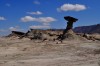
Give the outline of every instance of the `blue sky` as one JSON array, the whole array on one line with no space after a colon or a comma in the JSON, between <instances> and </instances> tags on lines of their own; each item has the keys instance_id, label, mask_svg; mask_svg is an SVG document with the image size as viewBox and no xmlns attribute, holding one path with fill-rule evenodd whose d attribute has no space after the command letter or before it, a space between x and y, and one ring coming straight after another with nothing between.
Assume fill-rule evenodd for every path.
<instances>
[{"instance_id":1,"label":"blue sky","mask_svg":"<svg viewBox=\"0 0 100 66\"><path fill-rule=\"evenodd\" d=\"M91 25L100 23L100 0L0 0L0 35L4 35L10 33L12 30L23 31L25 32L31 28L36 29L42 29L46 28L49 29L49 28L64 29L66 26L66 21L62 18L65 16L71 16L75 17L79 19L74 25L74 27L81 26Z\"/></svg>"}]
</instances>

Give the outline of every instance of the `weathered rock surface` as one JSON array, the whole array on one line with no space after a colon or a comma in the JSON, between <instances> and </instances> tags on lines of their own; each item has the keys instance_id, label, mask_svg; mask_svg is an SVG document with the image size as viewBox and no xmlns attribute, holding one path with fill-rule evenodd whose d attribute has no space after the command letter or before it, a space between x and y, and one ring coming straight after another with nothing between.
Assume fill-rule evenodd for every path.
<instances>
[{"instance_id":1,"label":"weathered rock surface","mask_svg":"<svg viewBox=\"0 0 100 66\"><path fill-rule=\"evenodd\" d=\"M25 33L24 32L16 31L12 31L12 33L5 37L20 37L24 35Z\"/></svg>"},{"instance_id":2,"label":"weathered rock surface","mask_svg":"<svg viewBox=\"0 0 100 66\"><path fill-rule=\"evenodd\" d=\"M46 40L50 40L54 41L55 40L60 40L58 38L60 38L61 40L61 38L63 31L59 30L44 30L34 29L30 29L29 31L25 33L17 31L12 31L12 33L6 37L9 37L13 39L18 38L23 39L24 38L28 38L32 40L41 40L45 41ZM100 35L98 34L92 34L80 33L76 33L72 31L74 30L68 30L66 34L64 35L63 39L67 41L68 40L94 40L92 41L96 40L100 40Z\"/></svg>"},{"instance_id":3,"label":"weathered rock surface","mask_svg":"<svg viewBox=\"0 0 100 66\"><path fill-rule=\"evenodd\" d=\"M63 40L66 42L56 44L54 41L40 42L41 43L25 39L24 38L20 40L21 39L10 40L12 39L6 38L0 38L0 66L67 66L65 65L70 66L99 66L100 64L100 41L77 41L75 40L69 41Z\"/></svg>"}]
</instances>

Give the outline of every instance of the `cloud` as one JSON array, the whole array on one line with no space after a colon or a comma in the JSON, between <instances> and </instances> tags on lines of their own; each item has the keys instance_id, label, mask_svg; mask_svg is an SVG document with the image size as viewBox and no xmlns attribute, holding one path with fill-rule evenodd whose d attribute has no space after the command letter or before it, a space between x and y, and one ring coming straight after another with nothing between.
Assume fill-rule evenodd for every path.
<instances>
[{"instance_id":1,"label":"cloud","mask_svg":"<svg viewBox=\"0 0 100 66\"><path fill-rule=\"evenodd\" d=\"M40 17L36 19L38 20L36 21L41 22L45 22L46 23L55 21L57 20L51 17Z\"/></svg>"},{"instance_id":2,"label":"cloud","mask_svg":"<svg viewBox=\"0 0 100 66\"><path fill-rule=\"evenodd\" d=\"M22 17L21 20L23 22L28 22L32 21L39 22L47 23L51 22L56 21L56 19L52 17L41 17L37 18L29 16L24 16L26 17Z\"/></svg>"},{"instance_id":3,"label":"cloud","mask_svg":"<svg viewBox=\"0 0 100 66\"><path fill-rule=\"evenodd\" d=\"M54 21L55 21L57 20L52 17L41 17L37 18L29 16L24 16L26 17L22 17L21 20L23 22L28 22L32 21L37 22L41 22L43 24L41 25L37 25L29 26L29 28L34 29L45 29L50 28L50 23Z\"/></svg>"},{"instance_id":4,"label":"cloud","mask_svg":"<svg viewBox=\"0 0 100 66\"><path fill-rule=\"evenodd\" d=\"M12 5L8 3L4 5L8 6L6 7L10 7Z\"/></svg>"},{"instance_id":5,"label":"cloud","mask_svg":"<svg viewBox=\"0 0 100 66\"><path fill-rule=\"evenodd\" d=\"M37 5L41 4L40 3L39 1L34 1L33 3Z\"/></svg>"},{"instance_id":6,"label":"cloud","mask_svg":"<svg viewBox=\"0 0 100 66\"><path fill-rule=\"evenodd\" d=\"M28 22L33 21L37 21L37 19L30 16L24 16L26 17L22 17L21 20L23 22Z\"/></svg>"},{"instance_id":7,"label":"cloud","mask_svg":"<svg viewBox=\"0 0 100 66\"><path fill-rule=\"evenodd\" d=\"M43 25L48 26L51 24L49 23L43 23Z\"/></svg>"},{"instance_id":8,"label":"cloud","mask_svg":"<svg viewBox=\"0 0 100 66\"><path fill-rule=\"evenodd\" d=\"M12 31L23 31L23 29L22 29L18 26L14 26L16 27L9 27L9 30Z\"/></svg>"},{"instance_id":9,"label":"cloud","mask_svg":"<svg viewBox=\"0 0 100 66\"><path fill-rule=\"evenodd\" d=\"M57 8L57 11L79 11L87 9L86 8L86 6L85 5L77 4L64 4L59 8Z\"/></svg>"},{"instance_id":10,"label":"cloud","mask_svg":"<svg viewBox=\"0 0 100 66\"><path fill-rule=\"evenodd\" d=\"M4 17L0 16L0 20L6 20Z\"/></svg>"},{"instance_id":11,"label":"cloud","mask_svg":"<svg viewBox=\"0 0 100 66\"><path fill-rule=\"evenodd\" d=\"M27 14L35 15L39 15L44 14L42 12L38 11L34 12L27 12Z\"/></svg>"},{"instance_id":12,"label":"cloud","mask_svg":"<svg viewBox=\"0 0 100 66\"><path fill-rule=\"evenodd\" d=\"M50 28L50 26L42 25L32 25L34 26L30 26L29 28L34 29L45 29Z\"/></svg>"},{"instance_id":13,"label":"cloud","mask_svg":"<svg viewBox=\"0 0 100 66\"><path fill-rule=\"evenodd\" d=\"M17 28L15 27L10 27L9 30L12 31L17 31Z\"/></svg>"}]
</instances>

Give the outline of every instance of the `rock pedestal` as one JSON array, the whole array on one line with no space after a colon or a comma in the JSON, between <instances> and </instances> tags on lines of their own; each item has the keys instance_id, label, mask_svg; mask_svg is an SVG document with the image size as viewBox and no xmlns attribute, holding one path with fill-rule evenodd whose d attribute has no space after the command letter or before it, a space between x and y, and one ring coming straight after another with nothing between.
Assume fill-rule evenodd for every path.
<instances>
[{"instance_id":1,"label":"rock pedestal","mask_svg":"<svg viewBox=\"0 0 100 66\"><path fill-rule=\"evenodd\" d=\"M76 35L75 34L72 29L73 27L73 23L77 21L79 19L74 18L70 16L65 16L64 19L68 21L67 24L67 26L65 30L64 30L62 35L58 37L58 39L63 40L66 38L70 38L74 36L72 35Z\"/></svg>"}]
</instances>

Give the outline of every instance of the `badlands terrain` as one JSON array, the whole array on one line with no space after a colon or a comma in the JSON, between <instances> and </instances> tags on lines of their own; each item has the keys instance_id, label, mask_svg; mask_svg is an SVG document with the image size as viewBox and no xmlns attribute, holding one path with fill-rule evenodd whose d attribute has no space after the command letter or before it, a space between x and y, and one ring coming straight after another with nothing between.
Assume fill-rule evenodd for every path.
<instances>
[{"instance_id":1,"label":"badlands terrain","mask_svg":"<svg viewBox=\"0 0 100 66\"><path fill-rule=\"evenodd\" d=\"M58 32L52 31L42 31L42 32L35 30L36 31L32 30L25 33L26 34L20 32L16 32L16 31L6 37L1 37L0 40L0 66L100 66L100 36L99 34L91 35L96 37L92 37L88 35L84 34L77 34L77 35L72 32L69 33L73 33L71 35L67 34L67 38L65 38L62 42L54 38L57 38L59 34L59 30Z\"/></svg>"},{"instance_id":2,"label":"badlands terrain","mask_svg":"<svg viewBox=\"0 0 100 66\"><path fill-rule=\"evenodd\" d=\"M62 43L58 41L48 41L42 42L38 40L30 40L27 38L20 39L14 38L15 39L9 38L0 38L0 66L100 66L100 41L94 41L90 40L82 41L77 40L63 41Z\"/></svg>"}]
</instances>

